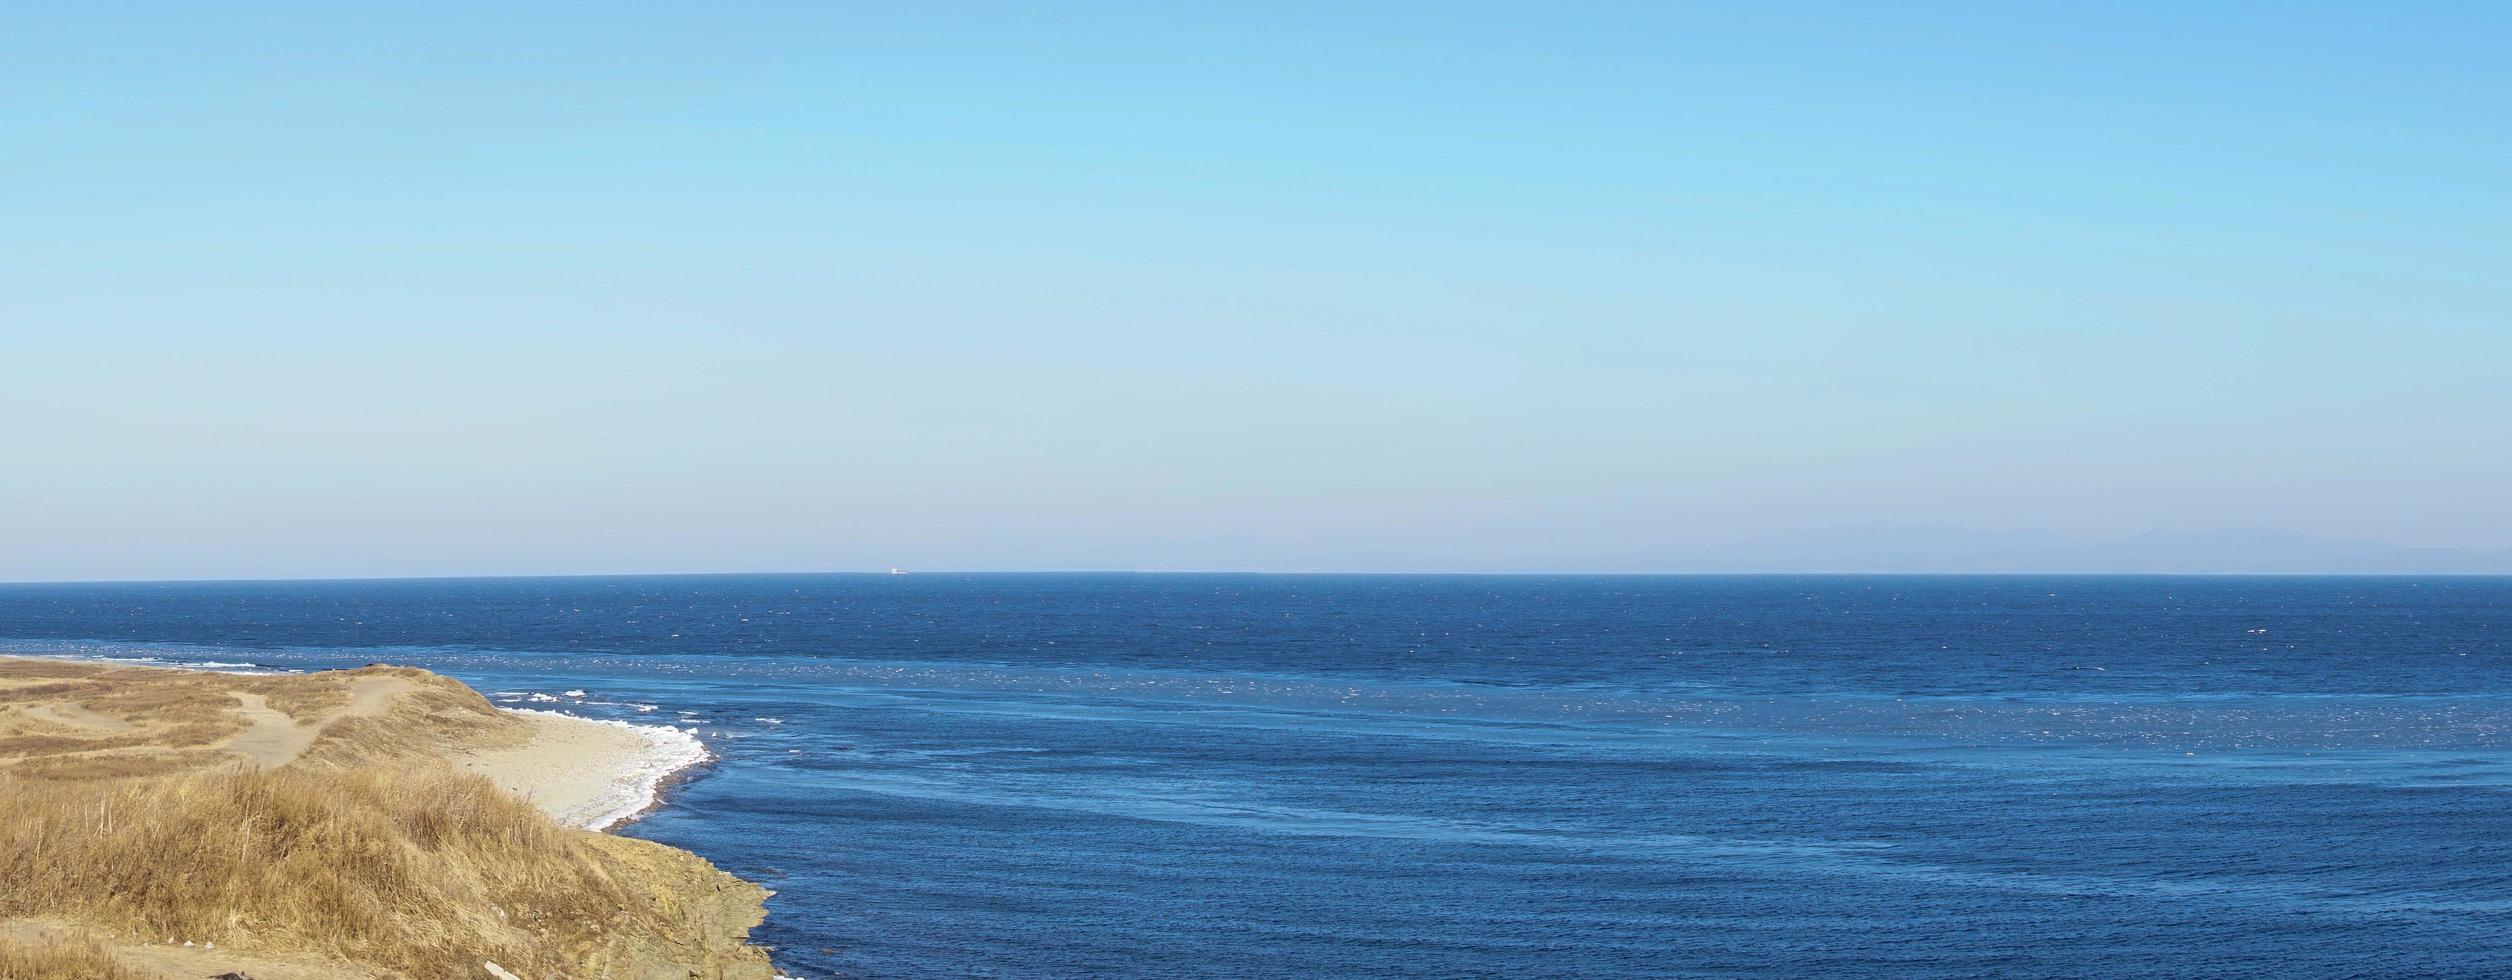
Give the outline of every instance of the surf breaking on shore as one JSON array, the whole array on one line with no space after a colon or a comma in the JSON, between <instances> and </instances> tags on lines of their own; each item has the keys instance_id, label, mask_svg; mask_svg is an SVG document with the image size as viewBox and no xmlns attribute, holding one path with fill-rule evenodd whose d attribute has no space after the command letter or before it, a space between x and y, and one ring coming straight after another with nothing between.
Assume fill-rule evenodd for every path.
<instances>
[{"instance_id":1,"label":"surf breaking on shore","mask_svg":"<svg viewBox=\"0 0 2512 980\"><path fill-rule=\"evenodd\" d=\"M537 734L519 747L476 752L457 759L457 763L534 802L559 823L594 831L606 831L660 806L666 787L682 773L714 758L698 737L674 727L588 718L542 709L503 708L533 725Z\"/></svg>"}]
</instances>

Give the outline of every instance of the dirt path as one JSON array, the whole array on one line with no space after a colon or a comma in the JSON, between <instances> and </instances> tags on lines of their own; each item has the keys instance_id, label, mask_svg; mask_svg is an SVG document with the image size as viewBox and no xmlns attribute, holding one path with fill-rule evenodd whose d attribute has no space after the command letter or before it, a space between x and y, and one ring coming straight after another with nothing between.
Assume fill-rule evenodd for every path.
<instances>
[{"instance_id":1,"label":"dirt path","mask_svg":"<svg viewBox=\"0 0 2512 980\"><path fill-rule=\"evenodd\" d=\"M227 749L246 755L265 767L280 767L301 755L321 730L321 725L300 726L289 716L267 706L265 697L259 694L237 693L235 697L249 722L247 730L233 737L226 745Z\"/></svg>"},{"instance_id":2,"label":"dirt path","mask_svg":"<svg viewBox=\"0 0 2512 980\"><path fill-rule=\"evenodd\" d=\"M352 704L339 716L370 716L380 713L388 707L392 699L410 688L409 681L395 677L369 677L355 680L351 685Z\"/></svg>"},{"instance_id":3,"label":"dirt path","mask_svg":"<svg viewBox=\"0 0 2512 980\"><path fill-rule=\"evenodd\" d=\"M373 976L365 969L308 957L289 959L246 955L203 946L101 941L102 945L126 968L153 980L194 980L239 972L258 980L340 980ZM20 919L0 921L0 938L38 947L49 941L73 941L87 934L62 923Z\"/></svg>"},{"instance_id":4,"label":"dirt path","mask_svg":"<svg viewBox=\"0 0 2512 980\"><path fill-rule=\"evenodd\" d=\"M126 732L135 727L125 720L93 711L78 703L56 702L31 705L23 709L24 715L49 723L98 729L113 732Z\"/></svg>"},{"instance_id":5,"label":"dirt path","mask_svg":"<svg viewBox=\"0 0 2512 980\"><path fill-rule=\"evenodd\" d=\"M228 741L223 747L247 756L265 768L281 767L301 756L324 730L342 718L374 716L386 710L397 695L409 687L408 681L393 677L369 677L352 681L350 705L311 724L298 724L292 717L269 707L263 695L247 693L233 694L250 727Z\"/></svg>"}]
</instances>

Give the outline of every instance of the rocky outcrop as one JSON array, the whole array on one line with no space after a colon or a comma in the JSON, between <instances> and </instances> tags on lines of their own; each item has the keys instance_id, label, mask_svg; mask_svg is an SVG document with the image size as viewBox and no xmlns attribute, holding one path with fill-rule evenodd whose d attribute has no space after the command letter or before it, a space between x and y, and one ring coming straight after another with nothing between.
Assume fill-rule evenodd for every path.
<instances>
[{"instance_id":1,"label":"rocky outcrop","mask_svg":"<svg viewBox=\"0 0 2512 980\"><path fill-rule=\"evenodd\" d=\"M726 873L694 854L643 840L602 835L597 844L652 896L654 907L670 920L668 927L624 935L592 951L584 964L591 975L629 980L772 980L776 975L764 950L747 942L748 931L763 922L769 890Z\"/></svg>"}]
</instances>

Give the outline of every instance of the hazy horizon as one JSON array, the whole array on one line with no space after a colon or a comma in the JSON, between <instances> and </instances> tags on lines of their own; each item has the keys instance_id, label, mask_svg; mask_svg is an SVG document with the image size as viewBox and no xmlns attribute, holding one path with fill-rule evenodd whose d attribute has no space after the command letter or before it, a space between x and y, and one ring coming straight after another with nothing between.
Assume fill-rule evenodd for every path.
<instances>
[{"instance_id":1,"label":"hazy horizon","mask_svg":"<svg viewBox=\"0 0 2512 980\"><path fill-rule=\"evenodd\" d=\"M2512 275L2512 10L2124 4L2076 10L1927 5L1157 5L918 7L436 4L402 11L244 2L210 11L16 7L0 20L0 408L0 581L155 580L890 568L1682 572L1961 564L2271 569L2508 567L2512 495Z\"/></svg>"},{"instance_id":2,"label":"hazy horizon","mask_svg":"<svg viewBox=\"0 0 2512 980\"><path fill-rule=\"evenodd\" d=\"M2188 535L2153 533L2122 539L2069 539L2037 532L1978 533L1946 537L1946 529L1878 529L1844 547L1825 548L1814 542L1774 540L1749 543L1724 555L1672 561L1655 568L1596 569L1218 568L1150 567L905 568L898 566L837 566L817 568L543 570L400 574L351 573L304 576L210 576L158 579L0 579L0 585L130 584L265 581L370 581L446 579L860 575L1106 575L1617 576L1850 576L2391 577L2512 576L2512 551L2407 548L2384 543L2322 539L2269 529L2236 529ZM1946 546L1915 558L1902 542L1915 533L1942 536ZM1809 549L1828 556L1808 560Z\"/></svg>"}]
</instances>

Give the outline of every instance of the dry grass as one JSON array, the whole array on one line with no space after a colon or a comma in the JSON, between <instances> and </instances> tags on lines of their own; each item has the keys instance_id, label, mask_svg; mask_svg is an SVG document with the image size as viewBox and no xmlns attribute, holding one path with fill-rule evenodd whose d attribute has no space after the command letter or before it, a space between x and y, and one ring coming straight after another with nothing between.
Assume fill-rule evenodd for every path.
<instances>
[{"instance_id":1,"label":"dry grass","mask_svg":"<svg viewBox=\"0 0 2512 980\"><path fill-rule=\"evenodd\" d=\"M334 720L308 751L305 760L308 764L343 766L377 765L412 757L416 749L441 749L454 746L485 747L507 744L528 737L528 726L511 714L497 709L481 695L460 683L421 671L395 668L367 668L344 675L354 677L393 676L410 684L387 713L371 717L345 717ZM274 709L283 707L275 697L271 702Z\"/></svg>"},{"instance_id":2,"label":"dry grass","mask_svg":"<svg viewBox=\"0 0 2512 980\"><path fill-rule=\"evenodd\" d=\"M92 941L47 941L19 942L0 935L0 980L147 980L143 976L126 968L100 945Z\"/></svg>"},{"instance_id":3,"label":"dry grass","mask_svg":"<svg viewBox=\"0 0 2512 980\"><path fill-rule=\"evenodd\" d=\"M236 703L231 690L247 679L208 674L18 659L0 659L0 764L20 775L44 774L54 778L118 778L124 775L170 771L170 765L193 765L207 760L182 751L212 746L242 730L242 721L229 710ZM44 710L70 704L121 723L121 728L101 728L44 716ZM68 757L67 764L52 764L47 757Z\"/></svg>"},{"instance_id":4,"label":"dry grass","mask_svg":"<svg viewBox=\"0 0 2512 980\"><path fill-rule=\"evenodd\" d=\"M236 757L227 753L205 749L66 755L28 759L0 769L0 778L15 777L25 780L92 781L124 780L169 775L235 764Z\"/></svg>"},{"instance_id":5,"label":"dry grass","mask_svg":"<svg viewBox=\"0 0 2512 980\"><path fill-rule=\"evenodd\" d=\"M0 659L0 921L38 918L69 923L109 943L216 942L218 947L339 961L412 978L480 976L484 959L533 978L615 976L656 958L739 964L738 975L767 975L757 951L717 955L729 927L732 947L754 918L758 892L671 848L558 827L531 805L445 763L443 749L523 738L526 727L459 683L419 671L385 668L288 677L245 677ZM302 755L277 768L255 768L220 744L239 730L238 693L259 695L275 710L321 729ZM0 946L0 977L121 977L79 947L36 948ZM347 710L358 687L391 690L388 703ZM64 714L78 704L107 718Z\"/></svg>"},{"instance_id":6,"label":"dry grass","mask_svg":"<svg viewBox=\"0 0 2512 980\"><path fill-rule=\"evenodd\" d=\"M233 758L213 750L245 729L243 718L235 712L238 694L260 695L268 706L307 726L329 722L308 753L308 762L358 765L397 760L458 744L477 746L523 737L523 726L470 689L447 678L408 668L376 667L302 675L254 676L0 657L0 772L45 779L119 779L217 767ZM390 677L408 686L384 714L372 717L343 717L355 682ZM70 705L128 726L114 730L58 720L61 705Z\"/></svg>"},{"instance_id":7,"label":"dry grass","mask_svg":"<svg viewBox=\"0 0 2512 980\"><path fill-rule=\"evenodd\" d=\"M673 924L647 891L621 879L614 861L584 833L565 830L482 779L441 768L414 766L397 771L233 770L105 785L0 778L0 917L63 916L129 939L211 941L233 947L317 952L420 976L468 976L485 957L529 975L562 975L614 932L668 931Z\"/></svg>"}]
</instances>

